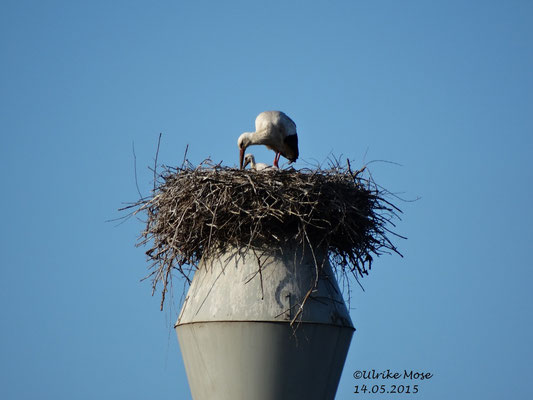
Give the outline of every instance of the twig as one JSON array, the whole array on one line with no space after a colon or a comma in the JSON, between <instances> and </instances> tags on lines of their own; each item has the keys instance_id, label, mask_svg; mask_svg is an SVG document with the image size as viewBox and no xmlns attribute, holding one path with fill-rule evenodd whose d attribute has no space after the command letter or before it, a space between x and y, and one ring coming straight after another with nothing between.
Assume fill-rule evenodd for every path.
<instances>
[{"instance_id":1,"label":"twig","mask_svg":"<svg viewBox=\"0 0 533 400\"><path fill-rule=\"evenodd\" d=\"M156 190L157 180L157 163L160 146L161 139L162 133L159 133L158 141L155 159L154 161L153 176L154 181L153 182L153 192L155 195Z\"/></svg>"},{"instance_id":2,"label":"twig","mask_svg":"<svg viewBox=\"0 0 533 400\"><path fill-rule=\"evenodd\" d=\"M134 141L132 141L132 148L134 160L134 168L135 182L138 194L140 199L144 198L144 197L141 193L140 189L139 189L137 173L136 164L136 155L135 150Z\"/></svg>"},{"instance_id":3,"label":"twig","mask_svg":"<svg viewBox=\"0 0 533 400\"><path fill-rule=\"evenodd\" d=\"M392 230L401 210L384 197L389 193L376 184L366 166L354 172L349 159L344 166L336 159L329 157L330 167L298 170L287 169L266 173L229 168L208 159L196 167L187 160L188 145L180 167L162 166L161 174L157 173L157 163L161 137L160 133L154 165L154 187L152 195L122 208L131 215L142 213L146 216L146 226L139 239L138 245L148 245L147 256L150 262L149 275L154 290L162 284L162 305L174 270L187 279L203 257L216 257L232 246L244 251L262 251L266 248L281 249L294 244L311 249L315 270L315 279L291 322L297 321L307 300L316 286L324 260L320 263L313 249L320 248L329 257L332 267L341 274L351 274L362 288L359 279L367 275L372 265L373 256L389 253L401 254L388 237L405 238ZM259 262L258 272L262 285L262 266Z\"/></svg>"}]
</instances>

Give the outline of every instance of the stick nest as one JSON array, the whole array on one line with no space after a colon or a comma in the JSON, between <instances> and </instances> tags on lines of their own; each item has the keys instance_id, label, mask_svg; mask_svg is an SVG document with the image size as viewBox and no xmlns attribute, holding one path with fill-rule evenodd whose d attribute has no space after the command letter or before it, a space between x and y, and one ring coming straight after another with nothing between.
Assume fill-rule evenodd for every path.
<instances>
[{"instance_id":1,"label":"stick nest","mask_svg":"<svg viewBox=\"0 0 533 400\"><path fill-rule=\"evenodd\" d=\"M390 230L401 211L384 198L390 194L382 189L369 177L363 177L365 168L353 172L349 163L342 167L337 160L326 169L298 170L291 169L267 171L238 170L213 164L208 160L196 167L187 162L179 168L164 167L155 184L152 196L140 200L124 209L133 209L133 214L146 213L146 226L137 245L151 246L146 253L151 264L149 277L155 291L159 283L163 284L161 308L172 276L172 271L177 271L189 281L203 256L214 256L223 252L229 247L244 249L280 248L289 243L325 250L333 267L337 272L350 273L357 279L366 275L371 268L374 256L393 252L400 254L389 239L390 235L400 236Z\"/></svg>"}]
</instances>

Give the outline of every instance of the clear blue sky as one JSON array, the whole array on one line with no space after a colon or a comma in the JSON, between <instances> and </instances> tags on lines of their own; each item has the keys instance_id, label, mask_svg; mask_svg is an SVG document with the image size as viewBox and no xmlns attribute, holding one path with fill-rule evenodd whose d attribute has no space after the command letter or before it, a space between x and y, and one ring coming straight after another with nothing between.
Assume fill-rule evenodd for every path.
<instances>
[{"instance_id":1,"label":"clear blue sky","mask_svg":"<svg viewBox=\"0 0 533 400\"><path fill-rule=\"evenodd\" d=\"M353 395L353 371L365 369L422 370L435 374L411 398L420 400L533 398L530 379L533 341L531 280L533 144L533 3L529 1L156 1L46 1L3 0L0 5L0 173L2 185L1 264L0 395L1 399L190 399L188 385L172 325L179 305L161 312L147 282L140 282L147 269L143 250L132 247L143 225L134 219L118 227L105 221L116 216L122 202L136 200L132 148L135 141L140 187L149 194L153 159L159 132L163 134L159 161L172 166L180 163L187 143L191 161L198 162L208 156L229 166L238 163L237 136L253 127L254 116L267 109L282 109L297 122L302 156L295 167L326 158L330 152L350 157L358 165L380 158L403 165L371 164L376 181L415 203L399 203L406 213L397 230L410 239L397 243L406 257L385 256L377 260L370 276L363 281L366 293L353 286L350 310L356 329L338 392L337 399L388 399L384 395ZM272 162L274 154L257 148L257 161Z\"/></svg>"}]
</instances>

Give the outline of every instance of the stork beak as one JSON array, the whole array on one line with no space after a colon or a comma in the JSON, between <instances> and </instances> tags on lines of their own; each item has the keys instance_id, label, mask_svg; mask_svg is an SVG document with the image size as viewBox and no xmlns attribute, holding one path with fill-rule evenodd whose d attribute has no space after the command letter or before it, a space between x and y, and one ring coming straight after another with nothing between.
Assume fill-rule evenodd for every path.
<instances>
[{"instance_id":1,"label":"stork beak","mask_svg":"<svg viewBox=\"0 0 533 400\"><path fill-rule=\"evenodd\" d=\"M245 149L243 148L241 148L240 151L240 168L241 170L244 169L243 160L244 162L244 153Z\"/></svg>"}]
</instances>

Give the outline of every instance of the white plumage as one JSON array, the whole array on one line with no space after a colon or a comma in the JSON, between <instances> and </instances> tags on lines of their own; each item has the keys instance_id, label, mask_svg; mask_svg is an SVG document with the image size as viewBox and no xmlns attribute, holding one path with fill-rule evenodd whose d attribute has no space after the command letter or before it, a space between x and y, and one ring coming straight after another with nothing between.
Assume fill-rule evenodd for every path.
<instances>
[{"instance_id":1,"label":"white plumage","mask_svg":"<svg viewBox=\"0 0 533 400\"><path fill-rule=\"evenodd\" d=\"M238 146L240 150L240 168L243 169L244 153L247 147L253 145L264 145L268 148L275 151L276 155L274 161L274 166L278 168L278 161L281 154L291 162L295 162L299 155L298 144L298 140L295 123L284 113L280 111L266 111L261 113L256 117L255 124L256 132L244 132L238 139Z\"/></svg>"},{"instance_id":2,"label":"white plumage","mask_svg":"<svg viewBox=\"0 0 533 400\"><path fill-rule=\"evenodd\" d=\"M251 168L251 169L257 171L266 171L271 170L274 168L264 163L256 163L255 161L255 157L251 154L246 154L244 158L244 163L243 168L245 168L249 163Z\"/></svg>"}]
</instances>

